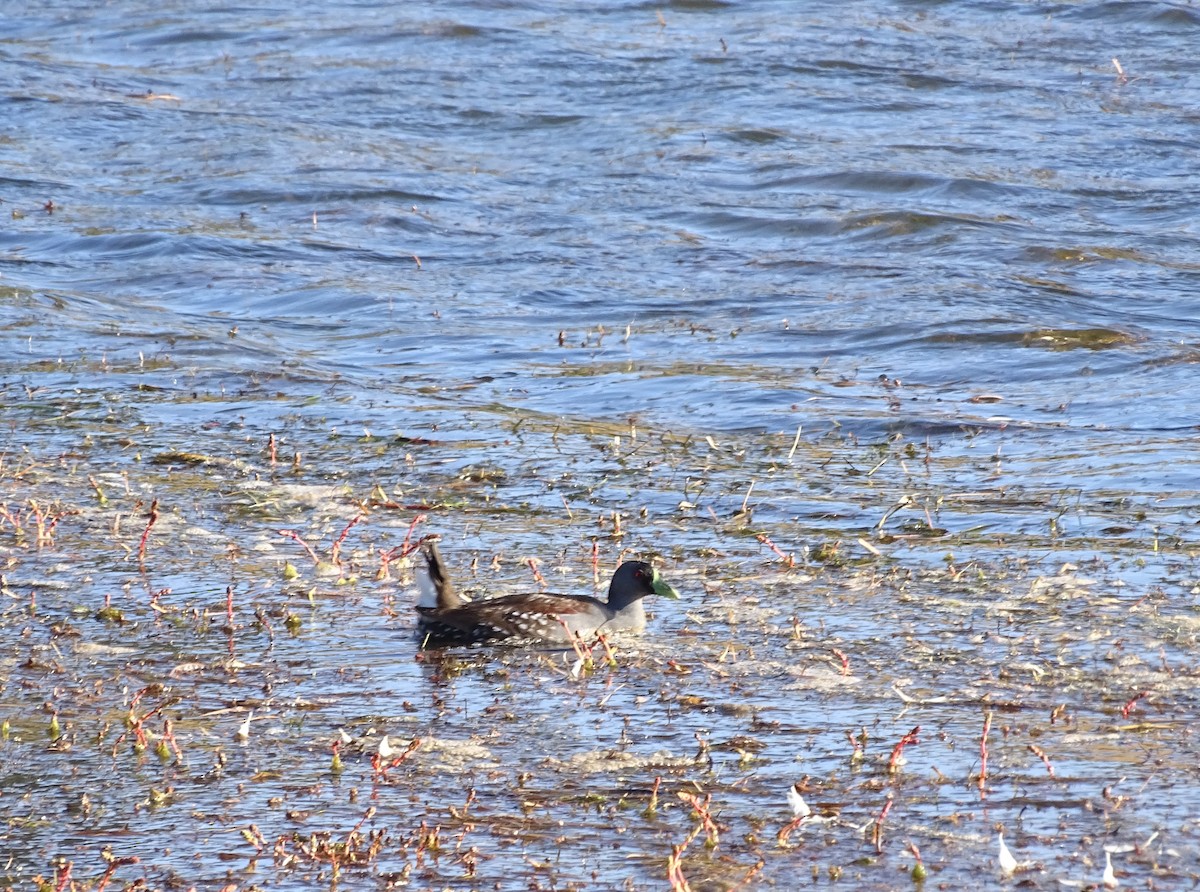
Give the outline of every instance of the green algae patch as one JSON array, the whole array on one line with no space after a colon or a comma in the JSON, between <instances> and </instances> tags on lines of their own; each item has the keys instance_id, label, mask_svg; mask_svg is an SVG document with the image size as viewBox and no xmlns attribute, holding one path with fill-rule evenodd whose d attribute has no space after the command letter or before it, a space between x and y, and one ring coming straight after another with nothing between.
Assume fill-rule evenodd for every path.
<instances>
[{"instance_id":1,"label":"green algae patch","mask_svg":"<svg viewBox=\"0 0 1200 892\"><path fill-rule=\"evenodd\" d=\"M1092 350L1100 350L1133 345L1139 341L1136 337L1128 333L1102 328L1092 329L1036 329L1023 335L1022 342L1023 346L1038 347L1055 350L1087 349Z\"/></svg>"}]
</instances>

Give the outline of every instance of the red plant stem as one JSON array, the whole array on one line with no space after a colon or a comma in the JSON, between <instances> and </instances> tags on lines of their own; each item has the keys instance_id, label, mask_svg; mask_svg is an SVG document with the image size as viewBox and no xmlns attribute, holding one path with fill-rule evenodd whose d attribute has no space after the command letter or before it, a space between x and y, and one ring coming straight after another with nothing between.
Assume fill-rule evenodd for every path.
<instances>
[{"instance_id":1,"label":"red plant stem","mask_svg":"<svg viewBox=\"0 0 1200 892\"><path fill-rule=\"evenodd\" d=\"M859 753L862 749L862 743L853 735L851 731L846 730L845 735L847 739L851 744L853 749L853 753Z\"/></svg>"},{"instance_id":2,"label":"red plant stem","mask_svg":"<svg viewBox=\"0 0 1200 892\"><path fill-rule=\"evenodd\" d=\"M371 806L367 810L363 817L355 826L348 835L357 833L363 825L375 815L377 810L375 806Z\"/></svg>"},{"instance_id":3,"label":"red plant stem","mask_svg":"<svg viewBox=\"0 0 1200 892\"><path fill-rule=\"evenodd\" d=\"M985 715L984 723L981 736L980 747L981 762L978 783L978 788L982 798L986 797L986 781L988 770L987 766L988 754L987 739L989 735L992 721L992 712L989 710Z\"/></svg>"},{"instance_id":4,"label":"red plant stem","mask_svg":"<svg viewBox=\"0 0 1200 892\"><path fill-rule=\"evenodd\" d=\"M651 814L657 810L659 790L661 786L662 780L662 776L657 776L653 783L649 800L646 811Z\"/></svg>"},{"instance_id":5,"label":"red plant stem","mask_svg":"<svg viewBox=\"0 0 1200 892\"><path fill-rule=\"evenodd\" d=\"M20 511L16 512L18 516L15 516L8 510L7 505L0 505L0 517L7 521L13 528L15 533L19 534L22 528L19 517Z\"/></svg>"},{"instance_id":6,"label":"red plant stem","mask_svg":"<svg viewBox=\"0 0 1200 892\"><path fill-rule=\"evenodd\" d=\"M269 461L272 466L277 465L277 447L275 435L271 433L268 440Z\"/></svg>"},{"instance_id":7,"label":"red plant stem","mask_svg":"<svg viewBox=\"0 0 1200 892\"><path fill-rule=\"evenodd\" d=\"M34 516L37 529L36 543L35 544L39 546L44 544L45 536L45 517L40 507L35 500L29 499L30 509Z\"/></svg>"},{"instance_id":8,"label":"red plant stem","mask_svg":"<svg viewBox=\"0 0 1200 892\"><path fill-rule=\"evenodd\" d=\"M132 712L133 707L131 706L132 730L138 743L143 746L147 746L147 739L144 728L144 723L153 717L164 709L165 704L161 704L140 717L134 716Z\"/></svg>"},{"instance_id":9,"label":"red plant stem","mask_svg":"<svg viewBox=\"0 0 1200 892\"><path fill-rule=\"evenodd\" d=\"M1127 719L1134 708L1138 701L1148 696L1151 691L1145 690L1139 692L1133 696L1130 700L1126 702L1122 709L1122 718Z\"/></svg>"},{"instance_id":10,"label":"red plant stem","mask_svg":"<svg viewBox=\"0 0 1200 892\"><path fill-rule=\"evenodd\" d=\"M45 544L53 544L53 533L60 521L65 517L71 515L78 514L78 511L65 511L55 514L46 529L46 540Z\"/></svg>"},{"instance_id":11,"label":"red plant stem","mask_svg":"<svg viewBox=\"0 0 1200 892\"><path fill-rule=\"evenodd\" d=\"M841 676L850 676L850 671L849 658L844 652L836 648L832 648L832 653L840 659L842 665L841 672Z\"/></svg>"},{"instance_id":12,"label":"red plant stem","mask_svg":"<svg viewBox=\"0 0 1200 892\"><path fill-rule=\"evenodd\" d=\"M331 547L331 563L340 567L341 563L339 558L340 550L351 529L361 521L366 515L361 513L353 518L344 528Z\"/></svg>"},{"instance_id":13,"label":"red plant stem","mask_svg":"<svg viewBox=\"0 0 1200 892\"><path fill-rule=\"evenodd\" d=\"M599 585L600 581L599 572L599 563L600 555L598 541L593 540L592 545L592 554L591 559L594 585Z\"/></svg>"},{"instance_id":14,"label":"red plant stem","mask_svg":"<svg viewBox=\"0 0 1200 892\"><path fill-rule=\"evenodd\" d=\"M226 606L227 624L230 631L235 628L234 621L234 607L233 590L232 585L227 586L226 599Z\"/></svg>"},{"instance_id":15,"label":"red plant stem","mask_svg":"<svg viewBox=\"0 0 1200 892\"><path fill-rule=\"evenodd\" d=\"M756 538L761 543L765 545L773 551L784 562L788 569L794 568L795 564L793 556L785 553L765 534L759 534Z\"/></svg>"},{"instance_id":16,"label":"red plant stem","mask_svg":"<svg viewBox=\"0 0 1200 892\"><path fill-rule=\"evenodd\" d=\"M683 843L672 847L672 854L668 859L668 879L670 883L672 892L692 892L685 876L682 871L682 859L683 853L687 847L696 837L701 829L699 824L689 835Z\"/></svg>"},{"instance_id":17,"label":"red plant stem","mask_svg":"<svg viewBox=\"0 0 1200 892\"><path fill-rule=\"evenodd\" d=\"M72 868L72 862L68 861L59 865L58 870L58 875L55 888L55 892L61 892L69 886L71 878Z\"/></svg>"},{"instance_id":18,"label":"red plant stem","mask_svg":"<svg viewBox=\"0 0 1200 892\"><path fill-rule=\"evenodd\" d=\"M884 806L876 819L876 824L881 825L883 824L894 802L894 798L890 795L886 799Z\"/></svg>"},{"instance_id":19,"label":"red plant stem","mask_svg":"<svg viewBox=\"0 0 1200 892\"><path fill-rule=\"evenodd\" d=\"M402 545L403 550L401 554L406 555L414 551L419 547L419 543L410 545L411 538L416 527L421 523L427 520L426 514L417 514L411 522Z\"/></svg>"},{"instance_id":20,"label":"red plant stem","mask_svg":"<svg viewBox=\"0 0 1200 892\"><path fill-rule=\"evenodd\" d=\"M892 806L894 801L893 796L889 793L884 806L874 822L873 835L877 854L882 854L882 831L883 825Z\"/></svg>"},{"instance_id":21,"label":"red plant stem","mask_svg":"<svg viewBox=\"0 0 1200 892\"><path fill-rule=\"evenodd\" d=\"M607 664L611 667L615 667L617 664L614 651L610 645L606 635L602 634L598 634L597 639L601 644L605 651Z\"/></svg>"},{"instance_id":22,"label":"red plant stem","mask_svg":"<svg viewBox=\"0 0 1200 892\"><path fill-rule=\"evenodd\" d=\"M405 751L391 761L389 768L394 768L405 762L420 746L422 742L422 738L414 738L407 747Z\"/></svg>"},{"instance_id":23,"label":"red plant stem","mask_svg":"<svg viewBox=\"0 0 1200 892\"><path fill-rule=\"evenodd\" d=\"M711 793L706 795L705 800L700 800L698 796L685 791L681 791L677 794L681 800L691 805L697 817L700 821L700 827L704 829L710 842L715 846L719 839L718 829L712 818L709 808L712 798Z\"/></svg>"},{"instance_id":24,"label":"red plant stem","mask_svg":"<svg viewBox=\"0 0 1200 892\"><path fill-rule=\"evenodd\" d=\"M422 537L414 543L410 542L413 530L418 523L426 519L425 515L418 515L410 525L406 538L402 544L386 550L380 549L379 554L381 565L377 579L390 579L390 563L399 557L405 557L416 551L427 541L439 541L441 538L440 534L433 534Z\"/></svg>"},{"instance_id":25,"label":"red plant stem","mask_svg":"<svg viewBox=\"0 0 1200 892\"><path fill-rule=\"evenodd\" d=\"M893 749L888 765L888 769L889 773L895 773L898 769L898 763L901 757L903 749L909 745L915 745L919 743L918 735L920 731L920 726L916 726L899 740Z\"/></svg>"},{"instance_id":26,"label":"red plant stem","mask_svg":"<svg viewBox=\"0 0 1200 892\"><path fill-rule=\"evenodd\" d=\"M673 846L672 854L668 859L668 879L672 892L691 892L689 883L682 871L682 855L687 843Z\"/></svg>"},{"instance_id":27,"label":"red plant stem","mask_svg":"<svg viewBox=\"0 0 1200 892\"><path fill-rule=\"evenodd\" d=\"M178 761L182 761L182 754L181 749L173 733L173 728L171 720L164 718L164 724L163 737L171 747Z\"/></svg>"},{"instance_id":28,"label":"red plant stem","mask_svg":"<svg viewBox=\"0 0 1200 892\"><path fill-rule=\"evenodd\" d=\"M547 585L544 578L541 573L538 566L540 562L536 557L530 557L526 559L527 566L529 566L539 586L545 589Z\"/></svg>"},{"instance_id":29,"label":"red plant stem","mask_svg":"<svg viewBox=\"0 0 1200 892\"><path fill-rule=\"evenodd\" d=\"M278 533L282 536L291 538L304 548L312 560L315 565L320 563L320 559L312 548L298 533L293 530L279 530Z\"/></svg>"},{"instance_id":30,"label":"red plant stem","mask_svg":"<svg viewBox=\"0 0 1200 892\"><path fill-rule=\"evenodd\" d=\"M565 621L560 617L554 617L568 635L572 647L580 661L587 663L592 662L592 654L591 649L583 640L581 635L571 630Z\"/></svg>"},{"instance_id":31,"label":"red plant stem","mask_svg":"<svg viewBox=\"0 0 1200 892\"><path fill-rule=\"evenodd\" d=\"M732 887L730 892L734 892L738 889L748 886L755 877L765 869L765 861L760 859L755 865L751 867L743 879Z\"/></svg>"},{"instance_id":32,"label":"red plant stem","mask_svg":"<svg viewBox=\"0 0 1200 892\"><path fill-rule=\"evenodd\" d=\"M105 872L97 884L95 892L103 892L113 874L119 867L134 864L140 863L139 857L134 856L119 858L106 858L108 865Z\"/></svg>"},{"instance_id":33,"label":"red plant stem","mask_svg":"<svg viewBox=\"0 0 1200 892\"><path fill-rule=\"evenodd\" d=\"M778 832L777 837L778 842L785 843L793 832L811 819L811 815L798 815Z\"/></svg>"},{"instance_id":34,"label":"red plant stem","mask_svg":"<svg viewBox=\"0 0 1200 892\"><path fill-rule=\"evenodd\" d=\"M1028 747L1029 751L1038 756L1042 761L1047 771L1049 776L1053 778L1056 774L1053 766L1045 752L1038 746L1030 744Z\"/></svg>"},{"instance_id":35,"label":"red plant stem","mask_svg":"<svg viewBox=\"0 0 1200 892\"><path fill-rule=\"evenodd\" d=\"M391 580L390 567L390 563L396 556L399 550L398 548L394 548L386 550L380 549L378 553L380 560L380 566L376 578L379 580Z\"/></svg>"},{"instance_id":36,"label":"red plant stem","mask_svg":"<svg viewBox=\"0 0 1200 892\"><path fill-rule=\"evenodd\" d=\"M149 514L148 522L140 540L138 551L138 560L139 566L144 566L145 557L150 533L152 528L157 521L159 516L158 509L158 500L154 499L151 504Z\"/></svg>"}]
</instances>

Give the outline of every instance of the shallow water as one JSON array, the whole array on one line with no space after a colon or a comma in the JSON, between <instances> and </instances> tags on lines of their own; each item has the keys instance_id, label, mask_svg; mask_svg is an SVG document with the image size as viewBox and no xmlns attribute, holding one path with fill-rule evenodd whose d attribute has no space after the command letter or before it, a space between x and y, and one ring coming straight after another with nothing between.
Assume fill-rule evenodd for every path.
<instances>
[{"instance_id":1,"label":"shallow water","mask_svg":"<svg viewBox=\"0 0 1200 892\"><path fill-rule=\"evenodd\" d=\"M1123 884L1195 881L1194 712L1198 418L1190 397L1200 352L1194 52L1200 17L1189 5L1149 3L686 3L257 6L8 4L0 37L6 103L0 131L0 548L4 590L0 765L8 822L0 831L0 877L94 883L117 856L113 883L290 888L373 882L427 888L613 888L666 882L669 856L699 824L679 792L711 796L720 839L692 838L680 862L692 889L844 882L880 889L908 886L916 845L934 883L998 883L997 830L1028 867L1007 883L1099 883L1108 849ZM437 531L462 582L480 595L537 585L524 559L536 556L551 588L586 592L627 553L653 554L685 597L659 606L646 639L617 643L617 666L571 677L572 654L421 654L412 635L413 567L380 558L412 536ZM791 817L784 791L795 782L826 823L778 839ZM386 773L370 764L380 734L423 742ZM893 745L916 724L923 729L899 771L887 768ZM340 775L329 770L339 727L351 734ZM991 714L989 771L980 785L980 734ZM353 832L378 834L371 854L352 856ZM170 717L180 752L153 753ZM891 800L878 846L869 827ZM253 708L250 740L233 736Z\"/></svg>"}]
</instances>

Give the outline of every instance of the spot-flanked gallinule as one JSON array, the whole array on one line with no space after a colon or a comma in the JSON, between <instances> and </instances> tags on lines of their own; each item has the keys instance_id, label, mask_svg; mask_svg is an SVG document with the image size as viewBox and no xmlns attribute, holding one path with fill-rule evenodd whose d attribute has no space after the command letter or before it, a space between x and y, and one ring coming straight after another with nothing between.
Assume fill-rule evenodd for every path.
<instances>
[{"instance_id":1,"label":"spot-flanked gallinule","mask_svg":"<svg viewBox=\"0 0 1200 892\"><path fill-rule=\"evenodd\" d=\"M425 648L480 644L568 644L575 634L586 636L617 631L641 632L647 623L642 598L652 594L677 600L678 594L649 562L631 561L621 564L613 575L606 602L590 596L541 593L517 594L466 602L455 591L435 541L428 540L421 545L432 587L417 608L419 615L419 635Z\"/></svg>"}]
</instances>

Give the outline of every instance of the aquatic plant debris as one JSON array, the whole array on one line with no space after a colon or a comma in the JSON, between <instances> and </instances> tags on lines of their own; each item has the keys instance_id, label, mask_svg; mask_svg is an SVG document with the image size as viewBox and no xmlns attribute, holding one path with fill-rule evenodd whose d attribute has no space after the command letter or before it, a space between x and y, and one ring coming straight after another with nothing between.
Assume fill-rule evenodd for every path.
<instances>
[{"instance_id":1,"label":"aquatic plant debris","mask_svg":"<svg viewBox=\"0 0 1200 892\"><path fill-rule=\"evenodd\" d=\"M1122 870L1190 876L1186 836L1165 847L1152 836L1173 787L1196 771L1176 728L1194 704L1187 653L1200 629L1188 619L1195 545L1170 508L1139 504L1146 539L1027 526L1022 516L1062 510L1054 494L992 495L991 534L955 517L977 516L987 484L950 492L966 468L952 451L931 453L918 479L898 460L865 477L826 472L824 497L801 510L817 469L839 455L844 468L905 454L905 442L864 445L780 434L721 438L742 457L725 464L701 438L690 445L643 422L638 434L638 467L703 471L710 515L678 513L668 474L660 492L587 430L553 432L553 454L571 473L571 518L539 470L517 455L477 495L464 498L439 459L413 465L406 487L426 489L422 504L455 503L436 512L445 547L470 568L460 585L470 598L530 589L528 557L552 590L588 591L629 553L654 553L678 580L681 607L655 605L647 635L569 651L422 653L414 636L413 511L360 507L387 459L365 453L323 499L297 503L292 469L275 495L269 480L188 478L189 502L180 502L164 465L136 466L97 503L94 468L31 472L49 456L3 464L4 634L15 649L3 679L16 704L5 715L7 757L36 763L47 778L71 767L87 805L29 781L9 793L31 804L61 801L68 823L91 828L102 811L149 835L164 812L185 804L200 829L233 820L256 829L231 859L179 859L127 836L107 850L84 840L70 852L71 878L185 875L216 878L237 862L275 884L310 869L329 877L418 871L445 882L466 872L502 887L545 870L586 885L585 870L642 882L665 875L676 887L779 880L819 854L818 871L871 888L889 888L894 866L936 877L963 876L984 859L984 819L963 788L987 793L988 818L1019 824L1028 861L1018 863L1000 837L1000 873L1071 879L1091 837L1144 839ZM9 822L3 834L24 853L7 868L9 877L64 875L38 820ZM935 547L876 527L877 505L897 505L899 489L947 530ZM1078 531L1115 522L1113 505L1077 493L1071 507ZM14 509L57 504L53 541L37 541ZM624 513L618 538L609 505L635 475L649 511ZM754 517L771 544L720 518L747 503L746 473L756 479ZM865 536L875 545L847 562L812 544ZM143 557L136 554L145 535L146 492L157 492L159 515ZM489 443L462 447L461 462L501 461ZM514 846L539 858L572 851L551 869L511 859ZM329 478L316 440L303 442L315 481ZM593 840L619 826L617 861ZM363 572L384 551L394 554L387 575ZM1140 770L1132 752L1151 753L1162 769ZM99 557L86 570L70 556L84 547ZM525 425L526 451L550 439ZM784 788L788 815L769 806ZM1106 834L1106 821L1119 814L1124 830ZM110 547L101 529L125 535Z\"/></svg>"},{"instance_id":2,"label":"aquatic plant debris","mask_svg":"<svg viewBox=\"0 0 1200 892\"><path fill-rule=\"evenodd\" d=\"M672 4L363 4L350 28L342 4L68 4L7 4L3 56L13 62L3 136L0 423L0 887L39 889L639 889L1083 887L1191 888L1200 878L1195 728L1200 620L1200 454L1191 392L1200 358L1194 180L1179 169L1195 139L1195 10L1177 4L893 4L880 14L834 5L685 0ZM652 604L647 633L544 649L424 652L415 630L414 547L436 529L467 598L539 591L598 594L622 559L651 559L679 586L681 600ZM1006 880L995 842L1002 827L1013 865Z\"/></svg>"}]
</instances>

